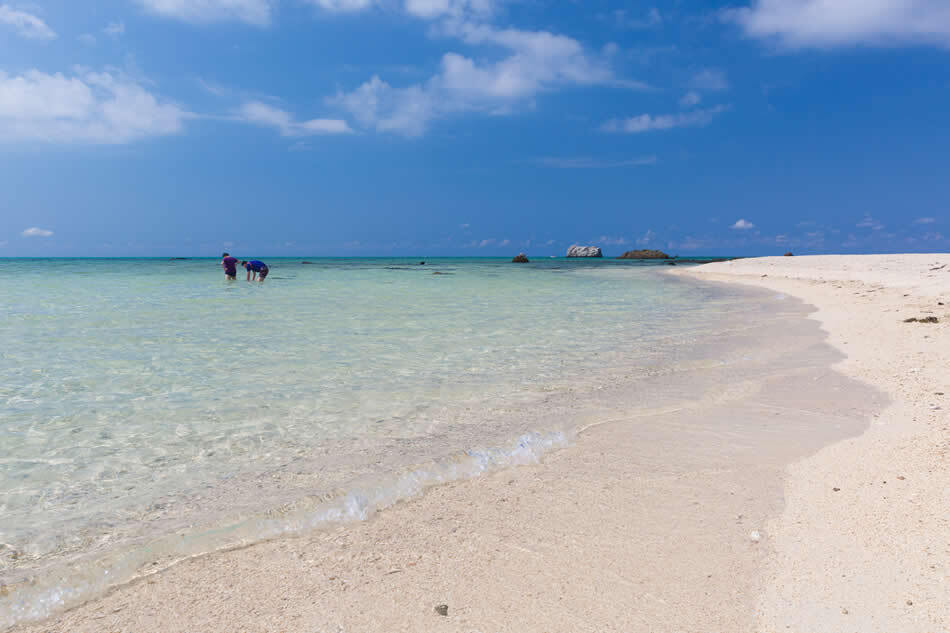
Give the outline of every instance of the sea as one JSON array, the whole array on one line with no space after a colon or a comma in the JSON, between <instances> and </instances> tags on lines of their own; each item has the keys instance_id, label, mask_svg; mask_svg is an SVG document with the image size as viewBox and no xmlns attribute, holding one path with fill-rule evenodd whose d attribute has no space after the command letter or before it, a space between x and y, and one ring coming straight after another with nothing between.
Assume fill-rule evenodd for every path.
<instances>
[{"instance_id":1,"label":"sea","mask_svg":"<svg viewBox=\"0 0 950 633\"><path fill-rule=\"evenodd\" d=\"M218 258L141 259L0 259L0 628L49 616L118 585L208 552L357 521L438 484L537 461L547 453L570 445L581 429L619 414L603 405L605 391L629 393L628 410L656 405L639 383L701 364L714 369L731 361L724 353L708 354L710 338L739 334L761 309L761 298L735 288L695 282L670 275L664 262L547 258L520 265L496 258L263 258L271 268L265 283L225 280Z\"/></svg>"}]
</instances>

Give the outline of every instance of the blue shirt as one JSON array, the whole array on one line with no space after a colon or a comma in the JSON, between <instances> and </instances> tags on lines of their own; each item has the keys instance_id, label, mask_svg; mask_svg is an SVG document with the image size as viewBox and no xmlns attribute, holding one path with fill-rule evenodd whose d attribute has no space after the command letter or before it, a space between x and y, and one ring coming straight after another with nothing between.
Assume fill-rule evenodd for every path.
<instances>
[{"instance_id":1,"label":"blue shirt","mask_svg":"<svg viewBox=\"0 0 950 633\"><path fill-rule=\"evenodd\" d=\"M247 270L255 272L259 272L262 270L267 268L267 265L262 262L258 260L251 260L244 266Z\"/></svg>"}]
</instances>

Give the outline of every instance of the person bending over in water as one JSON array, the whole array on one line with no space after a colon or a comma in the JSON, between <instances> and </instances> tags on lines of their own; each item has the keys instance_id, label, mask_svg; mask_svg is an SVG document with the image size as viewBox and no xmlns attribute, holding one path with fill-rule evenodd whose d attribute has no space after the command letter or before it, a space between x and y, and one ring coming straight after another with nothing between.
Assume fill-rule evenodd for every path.
<instances>
[{"instance_id":1,"label":"person bending over in water","mask_svg":"<svg viewBox=\"0 0 950 633\"><path fill-rule=\"evenodd\" d=\"M264 263L258 260L251 260L249 261L242 261L241 263L245 268L247 272L247 280L251 281L253 276L253 280L258 280L262 283L269 272L268 266Z\"/></svg>"},{"instance_id":2,"label":"person bending over in water","mask_svg":"<svg viewBox=\"0 0 950 633\"><path fill-rule=\"evenodd\" d=\"M227 251L222 254L222 259L221 264L224 269L227 280L236 280L236 267L238 260L230 255Z\"/></svg>"}]
</instances>

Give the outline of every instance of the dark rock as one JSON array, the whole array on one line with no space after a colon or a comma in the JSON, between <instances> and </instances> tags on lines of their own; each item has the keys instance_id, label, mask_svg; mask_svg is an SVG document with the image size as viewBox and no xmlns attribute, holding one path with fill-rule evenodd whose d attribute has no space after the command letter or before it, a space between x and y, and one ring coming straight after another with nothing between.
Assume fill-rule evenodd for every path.
<instances>
[{"instance_id":1,"label":"dark rock","mask_svg":"<svg viewBox=\"0 0 950 633\"><path fill-rule=\"evenodd\" d=\"M586 246L572 245L568 250L566 256L570 258L581 257L603 257L601 249L595 246Z\"/></svg>"},{"instance_id":2,"label":"dark rock","mask_svg":"<svg viewBox=\"0 0 950 633\"><path fill-rule=\"evenodd\" d=\"M315 264L315 262L307 261L302 261L301 264Z\"/></svg>"},{"instance_id":3,"label":"dark rock","mask_svg":"<svg viewBox=\"0 0 950 633\"><path fill-rule=\"evenodd\" d=\"M934 316L927 316L918 318L912 317L904 320L903 322L908 323L916 322L921 323L938 323L939 321L938 317Z\"/></svg>"},{"instance_id":4,"label":"dark rock","mask_svg":"<svg viewBox=\"0 0 950 633\"><path fill-rule=\"evenodd\" d=\"M618 259L670 259L670 255L658 250L651 250L647 249L645 250L634 250L628 251L616 258Z\"/></svg>"},{"instance_id":5,"label":"dark rock","mask_svg":"<svg viewBox=\"0 0 950 633\"><path fill-rule=\"evenodd\" d=\"M512 259L512 263L529 263L529 259L524 253L520 253Z\"/></svg>"},{"instance_id":6,"label":"dark rock","mask_svg":"<svg viewBox=\"0 0 950 633\"><path fill-rule=\"evenodd\" d=\"M448 605L444 604L440 604L435 607L435 612L442 616L448 616Z\"/></svg>"},{"instance_id":7,"label":"dark rock","mask_svg":"<svg viewBox=\"0 0 950 633\"><path fill-rule=\"evenodd\" d=\"M793 256L793 253L789 251L789 252L784 253L785 258L786 257L790 257Z\"/></svg>"},{"instance_id":8,"label":"dark rock","mask_svg":"<svg viewBox=\"0 0 950 633\"><path fill-rule=\"evenodd\" d=\"M425 265L426 263L425 261L421 261L420 260L419 265Z\"/></svg>"},{"instance_id":9,"label":"dark rock","mask_svg":"<svg viewBox=\"0 0 950 633\"><path fill-rule=\"evenodd\" d=\"M672 261L668 261L664 263L669 266L675 266L677 265L676 262Z\"/></svg>"}]
</instances>

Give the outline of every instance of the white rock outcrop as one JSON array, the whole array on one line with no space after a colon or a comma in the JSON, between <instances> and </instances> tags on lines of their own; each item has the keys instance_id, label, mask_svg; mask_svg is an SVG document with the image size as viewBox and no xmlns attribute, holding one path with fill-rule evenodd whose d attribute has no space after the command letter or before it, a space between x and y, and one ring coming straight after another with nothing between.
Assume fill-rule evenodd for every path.
<instances>
[{"instance_id":1,"label":"white rock outcrop","mask_svg":"<svg viewBox=\"0 0 950 633\"><path fill-rule=\"evenodd\" d=\"M603 257L601 249L595 246L587 246L571 245L567 252L567 257Z\"/></svg>"}]
</instances>

